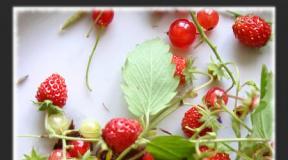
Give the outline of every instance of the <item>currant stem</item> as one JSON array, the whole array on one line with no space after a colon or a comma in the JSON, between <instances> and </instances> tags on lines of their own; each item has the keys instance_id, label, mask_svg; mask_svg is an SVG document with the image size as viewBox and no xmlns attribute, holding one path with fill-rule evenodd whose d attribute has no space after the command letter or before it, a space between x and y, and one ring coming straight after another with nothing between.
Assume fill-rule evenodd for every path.
<instances>
[{"instance_id":1,"label":"currant stem","mask_svg":"<svg viewBox=\"0 0 288 160\"><path fill-rule=\"evenodd\" d=\"M89 30L86 34L87 39L90 35L90 33L91 33L93 28L102 15L103 13L101 10L99 14L93 22L89 29Z\"/></svg>"},{"instance_id":2,"label":"currant stem","mask_svg":"<svg viewBox=\"0 0 288 160\"><path fill-rule=\"evenodd\" d=\"M242 157L246 160L253 160L253 159L249 157L245 154L239 151L238 151L229 145L225 143L221 143L224 145L232 151L236 153L238 155L236 156Z\"/></svg>"},{"instance_id":3,"label":"currant stem","mask_svg":"<svg viewBox=\"0 0 288 160\"><path fill-rule=\"evenodd\" d=\"M63 155L63 159L66 160L66 140L64 139L62 139L62 149ZM64 134L63 135L64 137Z\"/></svg>"},{"instance_id":4,"label":"currant stem","mask_svg":"<svg viewBox=\"0 0 288 160\"><path fill-rule=\"evenodd\" d=\"M228 113L237 121L245 128L250 132L252 133L252 129L247 126L239 117L236 116L238 115L233 114L235 113L231 111L224 105L222 105L222 108Z\"/></svg>"},{"instance_id":5,"label":"currant stem","mask_svg":"<svg viewBox=\"0 0 288 160\"><path fill-rule=\"evenodd\" d=\"M200 34L202 38L209 46L212 50L218 61L222 64L224 64L217 50L217 47L213 44L212 43L208 38L203 29L199 23L196 17L194 12L191 12L191 16L194 23L195 23L196 27ZM232 85L235 85L236 83L236 81L232 73L226 65L223 66L226 71L231 79L233 83Z\"/></svg>"},{"instance_id":6,"label":"currant stem","mask_svg":"<svg viewBox=\"0 0 288 160\"><path fill-rule=\"evenodd\" d=\"M207 73L202 72L198 71L195 71L191 73L195 73L205 75L209 77L209 81L199 86L194 88L193 91L195 92L207 86L213 82L213 76Z\"/></svg>"},{"instance_id":7,"label":"currant stem","mask_svg":"<svg viewBox=\"0 0 288 160\"><path fill-rule=\"evenodd\" d=\"M245 100L245 99L241 97L228 94L227 96L231 98L241 100L241 101Z\"/></svg>"},{"instance_id":8,"label":"currant stem","mask_svg":"<svg viewBox=\"0 0 288 160\"><path fill-rule=\"evenodd\" d=\"M227 138L223 139L200 139L196 140L190 139L188 140L192 143L215 143L219 142L217 143L222 142L264 142L269 141L269 139L257 138Z\"/></svg>"},{"instance_id":9,"label":"currant stem","mask_svg":"<svg viewBox=\"0 0 288 160\"><path fill-rule=\"evenodd\" d=\"M234 16L234 18L236 18L240 16L243 16L239 13L234 11L227 10L226 12Z\"/></svg>"},{"instance_id":10,"label":"currant stem","mask_svg":"<svg viewBox=\"0 0 288 160\"><path fill-rule=\"evenodd\" d=\"M94 45L91 53L90 54L86 70L86 77L85 75L86 79L86 85L89 91L93 91L92 90L89 84L89 72L92 59L95 53L95 51L99 42L102 32L103 28L100 28L98 31L95 44Z\"/></svg>"}]
</instances>

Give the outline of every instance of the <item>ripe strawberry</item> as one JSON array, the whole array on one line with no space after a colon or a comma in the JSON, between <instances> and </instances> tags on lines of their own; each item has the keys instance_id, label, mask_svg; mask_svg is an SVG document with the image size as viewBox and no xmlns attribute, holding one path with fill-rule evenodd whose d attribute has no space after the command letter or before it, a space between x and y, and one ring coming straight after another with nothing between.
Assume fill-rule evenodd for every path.
<instances>
[{"instance_id":1,"label":"ripe strawberry","mask_svg":"<svg viewBox=\"0 0 288 160\"><path fill-rule=\"evenodd\" d=\"M38 101L39 102L44 102L45 100L49 100L55 105L61 108L66 104L67 96L67 90L65 82L65 79L58 74L53 74L47 78L44 82L42 82L38 88L37 95L36 93L36 98Z\"/></svg>"},{"instance_id":2,"label":"ripe strawberry","mask_svg":"<svg viewBox=\"0 0 288 160\"><path fill-rule=\"evenodd\" d=\"M63 155L62 149L55 149L57 150L53 150L48 158L48 160L62 160L63 159L62 155ZM66 154L66 158L71 158L71 156L67 151Z\"/></svg>"},{"instance_id":3,"label":"ripe strawberry","mask_svg":"<svg viewBox=\"0 0 288 160\"><path fill-rule=\"evenodd\" d=\"M203 159L204 160L230 160L230 158L228 154L223 152L223 153L221 152L219 153L217 153L213 155L210 157ZM200 148L199 148L201 152L206 152L210 150L212 149L210 149L206 146L200 146ZM213 152L213 149L212 150Z\"/></svg>"},{"instance_id":4,"label":"ripe strawberry","mask_svg":"<svg viewBox=\"0 0 288 160\"><path fill-rule=\"evenodd\" d=\"M146 152L142 158L142 160L154 160L154 158L150 153Z\"/></svg>"},{"instance_id":5,"label":"ripe strawberry","mask_svg":"<svg viewBox=\"0 0 288 160\"><path fill-rule=\"evenodd\" d=\"M208 107L214 107L215 103L221 104L223 100L226 105L228 102L228 96L226 92L222 89L218 87L213 87L211 88L207 91L207 92L205 96L205 102Z\"/></svg>"},{"instance_id":6,"label":"ripe strawberry","mask_svg":"<svg viewBox=\"0 0 288 160\"><path fill-rule=\"evenodd\" d=\"M248 16L240 16L236 18L235 22L232 27L235 36L240 42L249 47L258 48L264 46L268 41L271 35L271 27L266 21L262 19L258 16L246 15Z\"/></svg>"},{"instance_id":7,"label":"ripe strawberry","mask_svg":"<svg viewBox=\"0 0 288 160\"><path fill-rule=\"evenodd\" d=\"M186 127L187 126L193 129L199 128L199 127L204 123L200 121L202 114L198 111L197 106L192 106L185 114L182 120L182 130L187 137L190 137L194 135L194 132L184 127ZM199 135L202 136L206 135L207 132L211 132L213 130L210 128L204 128L200 133Z\"/></svg>"},{"instance_id":8,"label":"ripe strawberry","mask_svg":"<svg viewBox=\"0 0 288 160\"><path fill-rule=\"evenodd\" d=\"M172 64L173 62L176 66L175 74L174 75L179 77L180 79L179 85L180 83L180 85L184 85L186 81L185 76L183 72L186 67L186 59L182 57L174 55L173 54L172 60Z\"/></svg>"},{"instance_id":9,"label":"ripe strawberry","mask_svg":"<svg viewBox=\"0 0 288 160\"><path fill-rule=\"evenodd\" d=\"M90 149L90 142L83 141L77 140L73 141L70 141L69 144L71 146L73 146L68 150L70 155L73 157L77 157L82 156Z\"/></svg>"},{"instance_id":10,"label":"ripe strawberry","mask_svg":"<svg viewBox=\"0 0 288 160\"><path fill-rule=\"evenodd\" d=\"M103 130L102 135L103 138L107 144L114 152L119 153L120 153L135 142L142 131L142 127L138 121L130 119L124 118L114 118L108 122Z\"/></svg>"}]
</instances>

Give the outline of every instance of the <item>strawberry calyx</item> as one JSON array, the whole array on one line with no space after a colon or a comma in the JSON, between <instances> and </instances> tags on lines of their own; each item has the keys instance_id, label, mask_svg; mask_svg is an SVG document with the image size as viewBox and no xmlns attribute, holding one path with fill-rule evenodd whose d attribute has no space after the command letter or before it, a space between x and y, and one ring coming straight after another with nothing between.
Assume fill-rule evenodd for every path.
<instances>
[{"instance_id":1,"label":"strawberry calyx","mask_svg":"<svg viewBox=\"0 0 288 160\"><path fill-rule=\"evenodd\" d=\"M196 68L197 67L193 66L194 62L194 59L190 58L187 58L186 61L186 66L183 71L183 75L184 73L186 83L190 84L195 78L194 74L192 73L195 73L196 69Z\"/></svg>"},{"instance_id":2,"label":"strawberry calyx","mask_svg":"<svg viewBox=\"0 0 288 160\"><path fill-rule=\"evenodd\" d=\"M40 154L33 148L35 147L33 147L31 152L30 155L25 154L24 156L24 160L46 160L47 158L47 157Z\"/></svg>"},{"instance_id":3,"label":"strawberry calyx","mask_svg":"<svg viewBox=\"0 0 288 160\"><path fill-rule=\"evenodd\" d=\"M58 106L54 105L52 101L50 100L45 100L42 102L33 102L33 103L38 105L39 106L38 109L40 111L47 111L49 115L52 114L62 113L64 111Z\"/></svg>"}]
</instances>

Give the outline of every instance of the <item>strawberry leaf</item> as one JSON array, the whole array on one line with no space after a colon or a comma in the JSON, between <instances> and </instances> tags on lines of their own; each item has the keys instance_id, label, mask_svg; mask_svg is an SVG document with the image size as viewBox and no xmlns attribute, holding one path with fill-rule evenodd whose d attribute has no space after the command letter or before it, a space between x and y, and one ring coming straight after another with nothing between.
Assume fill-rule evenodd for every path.
<instances>
[{"instance_id":1,"label":"strawberry leaf","mask_svg":"<svg viewBox=\"0 0 288 160\"><path fill-rule=\"evenodd\" d=\"M180 136L160 136L155 138L148 143L147 148L146 148L149 153L151 153L156 160L194 160L193 154L195 153L195 146L186 139Z\"/></svg>"},{"instance_id":2,"label":"strawberry leaf","mask_svg":"<svg viewBox=\"0 0 288 160\"><path fill-rule=\"evenodd\" d=\"M32 150L30 154L30 155L25 154L24 157L24 159L22 160L47 160L47 157L44 156L39 154L38 152L37 154L37 152L33 147Z\"/></svg>"},{"instance_id":3,"label":"strawberry leaf","mask_svg":"<svg viewBox=\"0 0 288 160\"><path fill-rule=\"evenodd\" d=\"M273 120L272 109L272 104L273 100L272 97L273 92L272 85L272 73L268 71L267 67L264 64L262 67L261 79L260 98L260 104L256 107L255 111L251 114L251 120L253 128L252 131L253 129L252 137L264 138L268 138L270 139L272 135L272 128L273 130L272 124Z\"/></svg>"},{"instance_id":4,"label":"strawberry leaf","mask_svg":"<svg viewBox=\"0 0 288 160\"><path fill-rule=\"evenodd\" d=\"M155 39L146 41L141 44L137 45L135 49L130 52L123 67L122 72L124 82L122 86L122 90L125 94L125 98L129 106L128 108L133 114L137 116L150 115L154 115L163 110L176 94L176 89L179 83L178 79L174 78L175 65L171 63L172 54L169 50L169 45L165 44L162 40L158 39Z\"/></svg>"}]
</instances>

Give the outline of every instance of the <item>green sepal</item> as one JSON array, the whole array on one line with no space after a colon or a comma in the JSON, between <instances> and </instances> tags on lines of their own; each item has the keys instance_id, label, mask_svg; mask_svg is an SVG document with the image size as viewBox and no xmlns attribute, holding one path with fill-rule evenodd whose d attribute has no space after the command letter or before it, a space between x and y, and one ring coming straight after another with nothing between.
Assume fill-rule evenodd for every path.
<instances>
[{"instance_id":1,"label":"green sepal","mask_svg":"<svg viewBox=\"0 0 288 160\"><path fill-rule=\"evenodd\" d=\"M188 58L186 61L186 66L183 72L183 73L185 76L185 80L187 83L188 84L192 83L193 80L196 79L193 73L195 73L195 72L197 68L193 66L195 60L191 58Z\"/></svg>"},{"instance_id":2,"label":"green sepal","mask_svg":"<svg viewBox=\"0 0 288 160\"><path fill-rule=\"evenodd\" d=\"M37 152L33 147L32 150L30 154L30 155L25 154L23 160L47 160L47 157L42 155L38 153Z\"/></svg>"},{"instance_id":3,"label":"green sepal","mask_svg":"<svg viewBox=\"0 0 288 160\"><path fill-rule=\"evenodd\" d=\"M48 115L53 114L61 113L64 111L58 106L52 104L54 103L50 100L45 100L42 102L33 102L39 106L38 109L40 111L46 111L50 114Z\"/></svg>"},{"instance_id":4,"label":"green sepal","mask_svg":"<svg viewBox=\"0 0 288 160\"><path fill-rule=\"evenodd\" d=\"M197 106L197 107L199 111L199 113L203 116L200 119L201 122L206 123L206 126L210 128L212 128L213 131L217 131L221 126L219 122L218 121L218 116L214 114L212 114L212 112L207 108L209 107L203 106L204 107Z\"/></svg>"},{"instance_id":5,"label":"green sepal","mask_svg":"<svg viewBox=\"0 0 288 160\"><path fill-rule=\"evenodd\" d=\"M229 78L225 71L223 67L223 64L219 63L216 63L211 57L211 61L208 65L208 73L212 75L216 81L217 79L219 82L222 78L223 77L228 79Z\"/></svg>"},{"instance_id":6,"label":"green sepal","mask_svg":"<svg viewBox=\"0 0 288 160\"><path fill-rule=\"evenodd\" d=\"M89 150L85 152L85 153L81 158L81 160L95 160L96 157L91 155L91 151Z\"/></svg>"}]
</instances>

